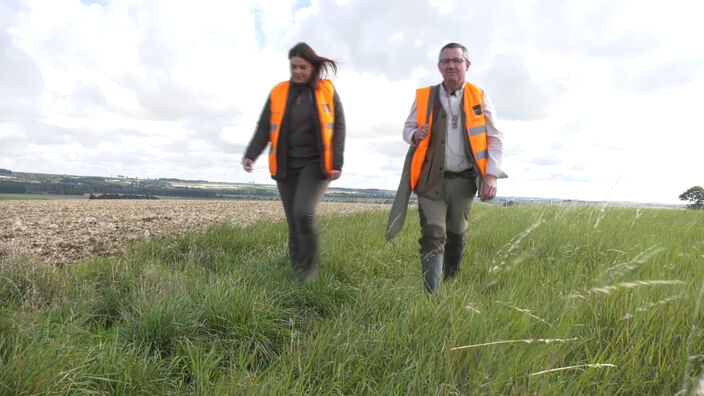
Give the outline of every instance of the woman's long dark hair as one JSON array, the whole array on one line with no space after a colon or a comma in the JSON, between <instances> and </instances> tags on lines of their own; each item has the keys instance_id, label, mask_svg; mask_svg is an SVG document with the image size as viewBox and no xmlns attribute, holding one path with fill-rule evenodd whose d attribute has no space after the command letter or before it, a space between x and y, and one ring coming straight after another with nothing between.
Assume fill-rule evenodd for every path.
<instances>
[{"instance_id":1,"label":"woman's long dark hair","mask_svg":"<svg viewBox=\"0 0 704 396\"><path fill-rule=\"evenodd\" d=\"M288 56L289 60L293 57L299 57L309 62L313 67L310 83L314 88L316 88L320 79L327 76L331 71L334 76L337 72L337 66L336 62L330 59L317 55L315 51L310 46L304 42L300 42L294 46L289 51Z\"/></svg>"}]
</instances>

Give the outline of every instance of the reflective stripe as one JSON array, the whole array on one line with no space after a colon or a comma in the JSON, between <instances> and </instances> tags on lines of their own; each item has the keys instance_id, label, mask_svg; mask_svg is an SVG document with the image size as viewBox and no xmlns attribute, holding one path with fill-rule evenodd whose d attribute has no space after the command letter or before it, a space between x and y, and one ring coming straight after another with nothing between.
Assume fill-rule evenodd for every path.
<instances>
[{"instance_id":1,"label":"reflective stripe","mask_svg":"<svg viewBox=\"0 0 704 396\"><path fill-rule=\"evenodd\" d=\"M278 126L275 124L270 124L270 132L276 131Z\"/></svg>"},{"instance_id":2,"label":"reflective stripe","mask_svg":"<svg viewBox=\"0 0 704 396\"><path fill-rule=\"evenodd\" d=\"M329 113L330 112L330 108L328 104L323 104L323 107L326 113L327 112Z\"/></svg>"},{"instance_id":3,"label":"reflective stripe","mask_svg":"<svg viewBox=\"0 0 704 396\"><path fill-rule=\"evenodd\" d=\"M328 128L330 129L334 129L334 123L328 123Z\"/></svg>"},{"instance_id":4,"label":"reflective stripe","mask_svg":"<svg viewBox=\"0 0 704 396\"><path fill-rule=\"evenodd\" d=\"M475 155L477 160L479 160L486 159L488 156L488 150L484 150L477 152Z\"/></svg>"},{"instance_id":5,"label":"reflective stripe","mask_svg":"<svg viewBox=\"0 0 704 396\"><path fill-rule=\"evenodd\" d=\"M470 136L474 136L486 133L486 130L485 125L479 125L481 126L474 127L469 129L468 132Z\"/></svg>"}]
</instances>

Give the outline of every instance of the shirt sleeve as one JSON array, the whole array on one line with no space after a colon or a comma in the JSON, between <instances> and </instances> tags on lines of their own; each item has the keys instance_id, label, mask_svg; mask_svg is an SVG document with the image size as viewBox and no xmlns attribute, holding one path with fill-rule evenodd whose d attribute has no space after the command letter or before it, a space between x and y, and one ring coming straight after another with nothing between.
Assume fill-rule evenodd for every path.
<instances>
[{"instance_id":1,"label":"shirt sleeve","mask_svg":"<svg viewBox=\"0 0 704 396\"><path fill-rule=\"evenodd\" d=\"M271 110L271 102L270 97L267 100L258 120L257 127L245 151L244 158L248 158L254 160L261 154L269 142L269 125Z\"/></svg>"},{"instance_id":2,"label":"shirt sleeve","mask_svg":"<svg viewBox=\"0 0 704 396\"><path fill-rule=\"evenodd\" d=\"M333 139L333 151L334 155L333 162L333 170L341 170L343 165L346 127L343 108L337 90L335 90L333 99L334 103L335 119Z\"/></svg>"},{"instance_id":3,"label":"shirt sleeve","mask_svg":"<svg viewBox=\"0 0 704 396\"><path fill-rule=\"evenodd\" d=\"M402 134L404 141L410 144L413 144L413 136L418 128L417 121L417 107L415 99L411 108L410 113L404 124L404 128Z\"/></svg>"},{"instance_id":4,"label":"shirt sleeve","mask_svg":"<svg viewBox=\"0 0 704 396\"><path fill-rule=\"evenodd\" d=\"M488 159L487 174L493 175L499 178L506 178L507 174L501 169L503 154L503 133L497 128L496 121L497 121L496 112L492 101L488 94L484 91L483 94L483 109L485 117L487 132Z\"/></svg>"}]
</instances>

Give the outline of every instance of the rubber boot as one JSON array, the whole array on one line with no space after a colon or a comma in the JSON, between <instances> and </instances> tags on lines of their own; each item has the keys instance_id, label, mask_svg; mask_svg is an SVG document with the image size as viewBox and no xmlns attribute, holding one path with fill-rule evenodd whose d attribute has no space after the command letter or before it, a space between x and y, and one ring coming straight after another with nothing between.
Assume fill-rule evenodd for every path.
<instances>
[{"instance_id":1,"label":"rubber boot","mask_svg":"<svg viewBox=\"0 0 704 396\"><path fill-rule=\"evenodd\" d=\"M427 256L421 258L423 276L424 278L424 284L427 292L432 295L437 294L441 280L442 263L443 257L442 255L435 255L433 256Z\"/></svg>"},{"instance_id":2,"label":"rubber boot","mask_svg":"<svg viewBox=\"0 0 704 396\"><path fill-rule=\"evenodd\" d=\"M445 250L443 264L443 280L446 281L456 277L460 271L464 253L465 243L465 234L455 234L447 231L447 239L445 245Z\"/></svg>"}]
</instances>

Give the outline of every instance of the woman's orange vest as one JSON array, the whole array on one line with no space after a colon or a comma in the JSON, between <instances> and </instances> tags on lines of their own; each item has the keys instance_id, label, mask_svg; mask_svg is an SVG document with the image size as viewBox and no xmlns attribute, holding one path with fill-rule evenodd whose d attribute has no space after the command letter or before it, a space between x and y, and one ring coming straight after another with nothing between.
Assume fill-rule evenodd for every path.
<instances>
[{"instance_id":1,"label":"woman's orange vest","mask_svg":"<svg viewBox=\"0 0 704 396\"><path fill-rule=\"evenodd\" d=\"M334 86L330 80L324 79L319 81L318 86L314 91L315 98L320 125L322 148L323 146L323 161L326 174L329 175L332 169L333 163L333 151L332 142L334 130L335 111L333 103L334 91ZM289 81L278 83L272 90L270 96L271 105L270 128L270 136L269 169L272 176L277 175L277 152L282 123L285 111L290 83Z\"/></svg>"},{"instance_id":2,"label":"woman's orange vest","mask_svg":"<svg viewBox=\"0 0 704 396\"><path fill-rule=\"evenodd\" d=\"M483 179L486 175L488 159L486 123L483 111L483 94L480 88L470 83L465 83L463 103L466 131L475 163L480 171ZM431 87L427 87L416 90L416 109L418 126L428 123L428 135L419 143L412 160L410 175L411 187L414 191L419 180L427 152L431 136L433 117L433 104L430 100ZM441 85L440 89L444 89Z\"/></svg>"}]
</instances>

